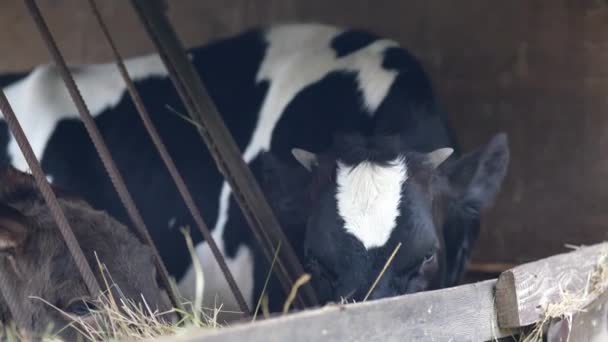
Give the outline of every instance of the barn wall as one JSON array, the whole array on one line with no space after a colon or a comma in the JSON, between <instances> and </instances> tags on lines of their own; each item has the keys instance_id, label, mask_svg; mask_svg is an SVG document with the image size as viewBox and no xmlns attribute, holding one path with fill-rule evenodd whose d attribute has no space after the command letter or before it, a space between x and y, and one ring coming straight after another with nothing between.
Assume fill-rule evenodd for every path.
<instances>
[{"instance_id":1,"label":"barn wall","mask_svg":"<svg viewBox=\"0 0 608 342\"><path fill-rule=\"evenodd\" d=\"M431 74L445 106L452 115L458 136L466 148L472 148L486 141L497 131L506 131L510 137L512 160L506 185L494 208L487 213L480 242L475 252L476 261L517 262L539 258L565 250L564 244L590 244L608 237L608 123L608 8L605 0L471 0L467 1L423 0L402 2L394 0L300 0L230 0L214 1L172 0L170 15L181 37L190 45L229 35L256 24L300 19L367 28L394 38L420 56ZM108 60L108 53L99 34L81 0L39 1L53 31L60 35L60 43L73 63ZM21 69L47 60L47 53L24 10L20 0L0 1L0 42L5 46L0 63L0 70ZM128 56L150 51L151 47L126 1L103 0L103 13L110 18L120 47ZM67 11L70 15L60 18Z\"/></svg>"}]
</instances>

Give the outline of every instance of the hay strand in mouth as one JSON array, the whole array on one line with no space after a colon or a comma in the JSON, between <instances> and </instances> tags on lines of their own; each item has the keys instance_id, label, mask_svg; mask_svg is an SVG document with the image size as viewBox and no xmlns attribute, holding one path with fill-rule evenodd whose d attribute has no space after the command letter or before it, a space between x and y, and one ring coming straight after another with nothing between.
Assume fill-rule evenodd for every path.
<instances>
[{"instance_id":1,"label":"hay strand in mouth","mask_svg":"<svg viewBox=\"0 0 608 342\"><path fill-rule=\"evenodd\" d=\"M260 297L256 306L252 319L252 321L255 321L262 304L263 299L266 293L268 284L274 268L274 266L278 257L278 254L280 250L281 245L281 241L280 240L275 251L271 265L265 280L265 282L261 292Z\"/></svg>"},{"instance_id":2,"label":"hay strand in mouth","mask_svg":"<svg viewBox=\"0 0 608 342\"><path fill-rule=\"evenodd\" d=\"M384 265L381 271L368 291L365 297L364 296L363 302L365 302L369 297L379 282L383 275L386 271L396 255L402 244L400 241L398 244L387 260L387 261Z\"/></svg>"}]
</instances>

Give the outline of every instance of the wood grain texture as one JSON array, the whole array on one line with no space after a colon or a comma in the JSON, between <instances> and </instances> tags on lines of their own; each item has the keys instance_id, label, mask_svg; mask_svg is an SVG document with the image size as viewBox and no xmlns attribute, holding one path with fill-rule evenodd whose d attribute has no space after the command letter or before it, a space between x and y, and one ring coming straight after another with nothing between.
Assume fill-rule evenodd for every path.
<instances>
[{"instance_id":1,"label":"wood grain texture","mask_svg":"<svg viewBox=\"0 0 608 342\"><path fill-rule=\"evenodd\" d=\"M521 265L503 273L499 276L496 286L496 304L499 327L510 328L526 326L534 323L542 319L544 310L549 303L557 303L563 300L561 291L572 293L583 293L587 287L591 275L595 270L601 256L608 254L608 243L603 243L580 248L575 251L558 255L534 262ZM589 296L590 303L595 297Z\"/></svg>"},{"instance_id":2,"label":"wood grain texture","mask_svg":"<svg viewBox=\"0 0 608 342\"><path fill-rule=\"evenodd\" d=\"M432 291L343 306L333 305L317 309L251 323L236 324L229 328L209 331L203 330L161 340L159 341L204 342L246 342L262 341L266 342L281 341L297 342L304 341L472 341L488 341L493 339L512 335L510 330L498 330L494 314L493 292L495 280L488 281L437 291Z\"/></svg>"},{"instance_id":3,"label":"wood grain texture","mask_svg":"<svg viewBox=\"0 0 608 342\"><path fill-rule=\"evenodd\" d=\"M608 293L607 291L592 303L581 312L575 314L571 323L571 328L568 328L568 321L562 320L549 329L547 342L563 342L574 341L597 342L604 342L608 341ZM565 330L566 334L555 333L551 336L551 330L564 332Z\"/></svg>"}]
</instances>

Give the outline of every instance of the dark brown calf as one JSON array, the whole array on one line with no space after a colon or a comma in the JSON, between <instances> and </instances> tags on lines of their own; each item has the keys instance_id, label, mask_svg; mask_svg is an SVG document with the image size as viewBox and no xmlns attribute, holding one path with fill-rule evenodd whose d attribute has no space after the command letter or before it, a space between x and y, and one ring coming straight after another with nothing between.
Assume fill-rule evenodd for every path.
<instances>
[{"instance_id":1,"label":"dark brown calf","mask_svg":"<svg viewBox=\"0 0 608 342\"><path fill-rule=\"evenodd\" d=\"M11 298L0 297L0 320L4 324L12 320L7 300L20 304L25 311L26 328L34 332L44 332L50 325L57 331L62 329L73 320L67 315L84 316L90 315L86 303L92 300L55 222L52 217L31 176L11 168L2 168L0 172L0 277L4 277L11 291L3 294ZM60 204L99 282L103 286L109 281L114 282L111 287L114 294L141 303L143 297L152 310L166 311L170 308L166 294L157 285L155 268L151 251L122 225L104 212L96 210L79 198L54 189ZM106 267L111 278L101 276L99 262ZM61 332L62 337L74 337L75 330L68 329Z\"/></svg>"}]
</instances>

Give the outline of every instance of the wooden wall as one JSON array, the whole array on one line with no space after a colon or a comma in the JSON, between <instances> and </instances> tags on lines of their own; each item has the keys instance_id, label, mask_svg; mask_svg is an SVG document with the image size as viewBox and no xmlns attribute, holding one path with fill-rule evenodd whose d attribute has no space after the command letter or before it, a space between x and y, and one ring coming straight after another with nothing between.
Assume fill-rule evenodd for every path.
<instances>
[{"instance_id":1,"label":"wooden wall","mask_svg":"<svg viewBox=\"0 0 608 342\"><path fill-rule=\"evenodd\" d=\"M214 0L169 0L170 15L181 37L190 45L230 35L251 26L279 21L316 21L371 29L396 39L422 58L431 75L446 108L452 115L458 136L467 149L487 141L497 131L506 131L510 138L512 161L505 187L494 208L486 214L480 243L475 250L475 260L479 262L521 262L565 251L565 244L588 244L606 239L608 234L608 2L604 0L471 0L467 1L433 0L398 1L394 0ZM73 63L107 61L109 54L82 0L39 1L53 31L60 36L60 44ZM0 71L20 69L48 60L47 54L20 0L0 1L0 41L3 53L0 59ZM103 0L103 13L110 19L122 50L129 56L150 51L151 47L126 1L118 0Z\"/></svg>"}]
</instances>

